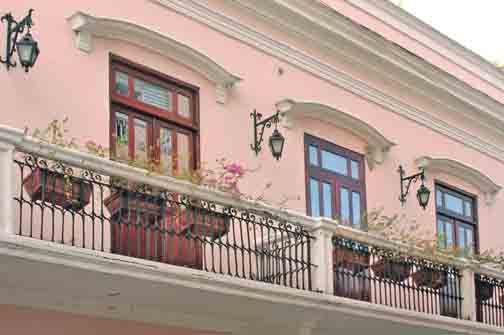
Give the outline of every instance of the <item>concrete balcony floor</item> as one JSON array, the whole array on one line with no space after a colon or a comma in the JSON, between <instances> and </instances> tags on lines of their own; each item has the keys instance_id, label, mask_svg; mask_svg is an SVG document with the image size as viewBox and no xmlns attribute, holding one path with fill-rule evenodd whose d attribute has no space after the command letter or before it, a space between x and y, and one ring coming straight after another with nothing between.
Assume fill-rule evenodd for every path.
<instances>
[{"instance_id":1,"label":"concrete balcony floor","mask_svg":"<svg viewBox=\"0 0 504 335\"><path fill-rule=\"evenodd\" d=\"M136 321L159 326L239 334L334 334L340 331L353 334L388 334L432 335L459 334L504 334L504 330L473 322L401 310L333 296L325 294L298 290L259 282L250 281L154 262L70 247L16 236L3 236L0 242L0 288L1 304L67 312L101 318Z\"/></svg>"}]
</instances>

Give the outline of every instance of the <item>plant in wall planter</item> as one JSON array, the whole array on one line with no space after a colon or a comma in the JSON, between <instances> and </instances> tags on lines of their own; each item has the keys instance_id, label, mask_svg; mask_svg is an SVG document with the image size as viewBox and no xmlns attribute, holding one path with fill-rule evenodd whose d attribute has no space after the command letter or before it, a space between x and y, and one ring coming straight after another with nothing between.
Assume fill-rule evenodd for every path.
<instances>
[{"instance_id":1,"label":"plant in wall planter","mask_svg":"<svg viewBox=\"0 0 504 335\"><path fill-rule=\"evenodd\" d=\"M60 206L65 209L79 210L89 204L93 188L91 183L79 178L73 177L73 170L65 167L61 164L57 163L54 167L54 171L50 170L45 166L34 168L28 176L24 178L23 183L24 188L33 201L38 200ZM57 120L52 120L44 130L35 129L32 136L43 142L67 148L77 149L76 139L72 138L68 140L65 135L68 131L66 127L69 118L66 118L61 121ZM25 128L25 135L29 131Z\"/></svg>"},{"instance_id":2,"label":"plant in wall planter","mask_svg":"<svg viewBox=\"0 0 504 335\"><path fill-rule=\"evenodd\" d=\"M445 271L439 271L431 269L422 268L417 270L412 276L414 282L417 287L427 287L432 289L437 290L443 287L447 284L447 277Z\"/></svg>"},{"instance_id":3,"label":"plant in wall planter","mask_svg":"<svg viewBox=\"0 0 504 335\"><path fill-rule=\"evenodd\" d=\"M412 265L408 264L406 260L401 258L393 259L389 259L381 258L371 265L375 276L382 278L391 280L401 282L408 278L410 276Z\"/></svg>"},{"instance_id":4,"label":"plant in wall planter","mask_svg":"<svg viewBox=\"0 0 504 335\"><path fill-rule=\"evenodd\" d=\"M333 259L335 267L340 267L355 273L360 272L368 268L370 263L370 258L369 254L359 252L347 247L339 245L335 245L333 249Z\"/></svg>"},{"instance_id":5,"label":"plant in wall planter","mask_svg":"<svg viewBox=\"0 0 504 335\"><path fill-rule=\"evenodd\" d=\"M90 201L92 190L92 184L82 180L42 168L35 168L23 181L24 188L33 201L39 200L43 202L48 202L66 209L70 209L77 211L85 207Z\"/></svg>"},{"instance_id":6,"label":"plant in wall planter","mask_svg":"<svg viewBox=\"0 0 504 335\"><path fill-rule=\"evenodd\" d=\"M493 296L494 291L494 287L491 283L483 282L479 282L476 288L476 294L478 298L482 301L486 301L492 298Z\"/></svg>"},{"instance_id":7,"label":"plant in wall planter","mask_svg":"<svg viewBox=\"0 0 504 335\"><path fill-rule=\"evenodd\" d=\"M198 205L192 205L188 208L183 209L179 215L180 225L181 229L185 232L189 232L194 235L204 237L209 237L213 239L221 238L228 233L231 219L228 215L206 208L200 204Z\"/></svg>"}]
</instances>

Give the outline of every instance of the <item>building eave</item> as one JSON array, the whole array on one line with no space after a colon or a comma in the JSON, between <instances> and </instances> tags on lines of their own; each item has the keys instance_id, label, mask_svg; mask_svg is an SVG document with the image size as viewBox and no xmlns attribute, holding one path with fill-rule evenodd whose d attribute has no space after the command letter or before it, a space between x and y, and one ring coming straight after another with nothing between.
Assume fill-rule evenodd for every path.
<instances>
[{"instance_id":1,"label":"building eave","mask_svg":"<svg viewBox=\"0 0 504 335\"><path fill-rule=\"evenodd\" d=\"M407 27L407 28L425 36L426 41L417 41L437 53L442 54L452 53L464 59L469 64L462 64L457 61L457 65L476 75L488 83L499 89L504 90L504 73L493 64L471 50L445 35L411 14L387 0L344 0L348 3L367 12L378 19L390 26L401 31L402 33L407 34L401 26ZM432 49L432 44L437 44L443 47L444 51L437 48ZM389 17L397 21L393 23L387 18Z\"/></svg>"},{"instance_id":2,"label":"building eave","mask_svg":"<svg viewBox=\"0 0 504 335\"><path fill-rule=\"evenodd\" d=\"M336 61L343 59L360 68L365 68L368 73L377 75L391 82L395 82L408 90L413 90L431 102L451 112L461 114L492 132L504 137L504 105L500 102L455 77L380 35L358 24L339 13L318 2L306 0L277 0L269 2L260 2L248 0L228 0L231 5L236 5L283 31L298 37L327 54L334 56Z\"/></svg>"}]
</instances>

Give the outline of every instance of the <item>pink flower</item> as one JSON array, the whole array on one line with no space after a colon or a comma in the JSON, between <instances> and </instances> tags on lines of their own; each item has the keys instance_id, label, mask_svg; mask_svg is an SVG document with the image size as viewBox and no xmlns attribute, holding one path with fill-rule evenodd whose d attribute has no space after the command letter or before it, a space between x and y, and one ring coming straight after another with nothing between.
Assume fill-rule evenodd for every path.
<instances>
[{"instance_id":1,"label":"pink flower","mask_svg":"<svg viewBox=\"0 0 504 335\"><path fill-rule=\"evenodd\" d=\"M240 165L236 163L232 163L224 166L224 170L225 170L230 173L233 174L240 176L241 176L245 173L245 169Z\"/></svg>"}]
</instances>

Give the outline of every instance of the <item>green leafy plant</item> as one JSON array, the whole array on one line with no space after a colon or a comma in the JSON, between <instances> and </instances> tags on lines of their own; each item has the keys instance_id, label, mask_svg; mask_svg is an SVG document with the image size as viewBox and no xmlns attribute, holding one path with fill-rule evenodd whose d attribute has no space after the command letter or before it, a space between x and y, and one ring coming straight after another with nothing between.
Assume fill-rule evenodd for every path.
<instances>
[{"instance_id":1,"label":"green leafy plant","mask_svg":"<svg viewBox=\"0 0 504 335\"><path fill-rule=\"evenodd\" d=\"M504 251L492 249L486 250L478 254L474 254L472 246L468 246L463 248L453 246L446 248L441 247L446 237L444 234L436 234L430 229L412 220L408 220L405 215L400 216L398 215L388 216L382 214L383 210L377 210L364 215L363 220L367 225L369 232L387 239L387 240L400 243L407 247L409 251L415 250L433 259L441 257L462 257L468 260L496 267L504 270Z\"/></svg>"}]
</instances>

